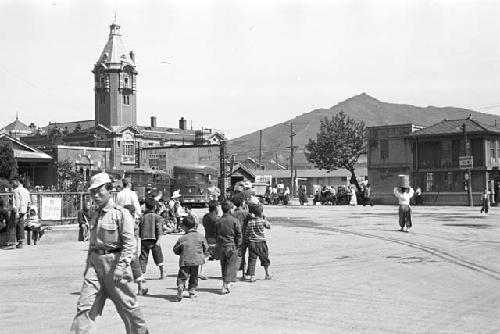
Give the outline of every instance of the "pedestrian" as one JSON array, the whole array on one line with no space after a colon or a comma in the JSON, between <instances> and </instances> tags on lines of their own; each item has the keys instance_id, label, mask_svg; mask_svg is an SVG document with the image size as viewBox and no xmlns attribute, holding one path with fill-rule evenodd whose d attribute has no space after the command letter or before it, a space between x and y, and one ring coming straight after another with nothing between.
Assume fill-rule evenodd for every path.
<instances>
[{"instance_id":1,"label":"pedestrian","mask_svg":"<svg viewBox=\"0 0 500 334\"><path fill-rule=\"evenodd\" d=\"M205 231L205 239L207 242L208 247L207 256L210 261L220 258L216 253L216 225L219 220L218 212L219 204L216 200L211 200L208 204L208 208L209 212L204 215L202 221L203 226ZM206 280L207 278L203 273L203 265L200 265L200 271L198 277L203 280Z\"/></svg>"},{"instance_id":2,"label":"pedestrian","mask_svg":"<svg viewBox=\"0 0 500 334\"><path fill-rule=\"evenodd\" d=\"M24 227L27 213L28 213L28 208L30 204L30 194L29 192L18 179L14 179L12 182L14 190L13 193L13 205L16 212L16 239L17 243L16 248L22 248L25 237Z\"/></svg>"},{"instance_id":3,"label":"pedestrian","mask_svg":"<svg viewBox=\"0 0 500 334\"><path fill-rule=\"evenodd\" d=\"M139 236L139 219L134 219L134 237L136 242L136 246L135 248L133 257L130 265L134 281L138 285L137 295L145 295L148 293L148 289L143 287L143 285L145 282L140 262L139 257L141 250L141 240ZM135 207L132 205L125 205L124 208L128 210L133 218L135 215Z\"/></svg>"},{"instance_id":4,"label":"pedestrian","mask_svg":"<svg viewBox=\"0 0 500 334\"><path fill-rule=\"evenodd\" d=\"M363 206L365 206L368 204L371 206L373 206L373 204L371 196L371 186L368 182L364 188L364 195Z\"/></svg>"},{"instance_id":5,"label":"pedestrian","mask_svg":"<svg viewBox=\"0 0 500 334\"><path fill-rule=\"evenodd\" d=\"M419 185L417 185L415 189L415 205L422 205L422 191Z\"/></svg>"},{"instance_id":6,"label":"pedestrian","mask_svg":"<svg viewBox=\"0 0 500 334\"><path fill-rule=\"evenodd\" d=\"M356 206L357 204L356 189L355 185L350 184L350 200L349 205Z\"/></svg>"},{"instance_id":7,"label":"pedestrian","mask_svg":"<svg viewBox=\"0 0 500 334\"><path fill-rule=\"evenodd\" d=\"M409 187L398 187L394 188L394 194L398 200L399 204L399 221L400 231L404 232L408 232L408 231L412 226L412 219L411 214L410 199L414 196L414 192L413 188Z\"/></svg>"},{"instance_id":8,"label":"pedestrian","mask_svg":"<svg viewBox=\"0 0 500 334\"><path fill-rule=\"evenodd\" d=\"M231 288L231 284L236 281L238 250L242 239L242 235L240 225L237 219L232 215L233 207L233 203L228 200L223 201L221 206L223 214L216 226L217 244L218 252L220 252L220 260L223 284L222 286L221 293L224 294L229 293Z\"/></svg>"},{"instance_id":9,"label":"pedestrian","mask_svg":"<svg viewBox=\"0 0 500 334\"><path fill-rule=\"evenodd\" d=\"M33 241L34 245L37 245L37 243L43 234L42 226L40 220L39 220L37 211L35 207L31 207L29 211L28 217L26 222L27 238L27 245L31 245L31 234L33 237Z\"/></svg>"},{"instance_id":10,"label":"pedestrian","mask_svg":"<svg viewBox=\"0 0 500 334\"><path fill-rule=\"evenodd\" d=\"M155 213L155 199L149 196L145 201L146 211L139 224L139 233L141 241L141 249L140 260L142 272L145 275L149 256L149 253L152 252L154 262L159 267L160 273L160 279L164 279L164 274L163 253L160 244L160 237L163 233L163 226L162 219L159 215Z\"/></svg>"},{"instance_id":11,"label":"pedestrian","mask_svg":"<svg viewBox=\"0 0 500 334\"><path fill-rule=\"evenodd\" d=\"M172 195L169 202L169 210L171 211L171 215L174 219L176 223L176 228L174 232L174 233L178 233L181 232L181 219L185 216L185 212L183 207L180 205L180 201L179 200L182 195L181 195L179 190L175 190Z\"/></svg>"},{"instance_id":12,"label":"pedestrian","mask_svg":"<svg viewBox=\"0 0 500 334\"><path fill-rule=\"evenodd\" d=\"M78 241L88 241L88 236L89 222L91 217L90 206L90 202L88 201L84 201L82 205L82 210L79 211L77 216L77 220L79 225L79 232Z\"/></svg>"},{"instance_id":13,"label":"pedestrian","mask_svg":"<svg viewBox=\"0 0 500 334\"><path fill-rule=\"evenodd\" d=\"M246 253L248 245L247 239L245 235L246 227L249 221L252 217L248 210L244 194L240 193L234 196L232 201L235 207L236 207L232 215L237 218L242 232L242 241L240 246L238 250L238 271L242 271L241 280L246 280L247 278L245 275L245 268L247 263L246 258Z\"/></svg>"},{"instance_id":14,"label":"pedestrian","mask_svg":"<svg viewBox=\"0 0 500 334\"><path fill-rule=\"evenodd\" d=\"M489 210L489 195L490 193L488 189L485 189L483 194L481 195L481 199L482 207L480 211L480 213L484 213L483 212L487 214Z\"/></svg>"},{"instance_id":15,"label":"pedestrian","mask_svg":"<svg viewBox=\"0 0 500 334\"><path fill-rule=\"evenodd\" d=\"M207 188L208 194L208 200L215 200L217 201L220 195L220 189L214 185L212 181L209 182L209 187Z\"/></svg>"},{"instance_id":16,"label":"pedestrian","mask_svg":"<svg viewBox=\"0 0 500 334\"><path fill-rule=\"evenodd\" d=\"M141 212L141 206L140 206L137 194L132 189L132 181L128 178L122 178L123 189L117 195L116 200L117 204L123 207L126 205L133 205L135 209L135 214L134 218L138 218Z\"/></svg>"},{"instance_id":17,"label":"pedestrian","mask_svg":"<svg viewBox=\"0 0 500 334\"><path fill-rule=\"evenodd\" d=\"M208 252L208 246L205 239L197 230L197 224L194 216L189 215L183 218L182 226L185 232L185 234L179 238L172 251L176 254L180 256L179 261L179 269L177 277L177 300L182 301L186 281L188 281L188 290L190 298L196 298L196 290L198 286L198 280L199 266L203 265L205 256Z\"/></svg>"},{"instance_id":18,"label":"pedestrian","mask_svg":"<svg viewBox=\"0 0 500 334\"><path fill-rule=\"evenodd\" d=\"M301 205L307 204L308 200L307 199L306 190L304 185L300 185L299 188L298 193L299 197L299 201Z\"/></svg>"},{"instance_id":19,"label":"pedestrian","mask_svg":"<svg viewBox=\"0 0 500 334\"><path fill-rule=\"evenodd\" d=\"M0 198L0 233L3 233L8 231L8 227L10 218L10 214L9 211L5 206L3 198Z\"/></svg>"},{"instance_id":20,"label":"pedestrian","mask_svg":"<svg viewBox=\"0 0 500 334\"><path fill-rule=\"evenodd\" d=\"M265 280L271 280L271 275L269 271L270 262L268 249L265 236L265 229L270 229L270 224L263 216L263 209L262 205L249 205L249 212L254 215L248 222L245 234L248 240L249 259L248 268L246 273L250 282L255 282L255 269L257 258L259 258L261 265L265 270Z\"/></svg>"},{"instance_id":21,"label":"pedestrian","mask_svg":"<svg viewBox=\"0 0 500 334\"><path fill-rule=\"evenodd\" d=\"M136 246L133 233L134 227L133 218L127 210L115 204L111 196L113 186L107 173L98 173L91 178L89 190L93 199L97 206L97 210L93 213L90 224L89 248L84 275L84 280L77 305L77 313L70 328L71 333L89 333L97 316L102 314L102 309L107 298L112 300L124 324L127 334L140 334L149 333L140 307L132 288L132 276L129 268Z\"/></svg>"},{"instance_id":22,"label":"pedestrian","mask_svg":"<svg viewBox=\"0 0 500 334\"><path fill-rule=\"evenodd\" d=\"M6 224L7 242L5 249L15 249L17 244L16 237L16 211L13 206L11 201L9 200L8 206L6 208L4 203L2 206L3 210L2 216Z\"/></svg>"}]
</instances>

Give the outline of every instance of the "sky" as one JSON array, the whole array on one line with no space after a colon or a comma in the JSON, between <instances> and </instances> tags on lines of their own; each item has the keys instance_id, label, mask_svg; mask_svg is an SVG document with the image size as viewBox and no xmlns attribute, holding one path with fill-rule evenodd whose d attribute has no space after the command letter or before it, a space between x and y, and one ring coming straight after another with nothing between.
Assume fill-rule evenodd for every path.
<instances>
[{"instance_id":1,"label":"sky","mask_svg":"<svg viewBox=\"0 0 500 334\"><path fill-rule=\"evenodd\" d=\"M318 108L328 108L350 97L364 92L382 101L423 106L453 106L500 114L500 1L425 1L383 1L255 0L251 1L227 0L172 1L92 0L79 1L61 0L0 0L0 115L4 126L14 120L17 112L22 122L45 126L49 122L94 119L93 67L108 40L109 26L115 19L121 26L122 39L127 49L135 52L138 74L138 124L148 125L150 116L157 116L159 126L177 127L179 118L183 116L194 129L213 128L223 130L230 139L274 125Z\"/></svg>"}]
</instances>

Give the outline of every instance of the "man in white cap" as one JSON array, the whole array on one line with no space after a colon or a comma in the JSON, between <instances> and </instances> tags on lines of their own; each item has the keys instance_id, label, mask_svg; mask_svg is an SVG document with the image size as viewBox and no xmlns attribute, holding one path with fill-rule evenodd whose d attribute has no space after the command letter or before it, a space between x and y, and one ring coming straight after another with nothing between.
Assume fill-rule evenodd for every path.
<instances>
[{"instance_id":1,"label":"man in white cap","mask_svg":"<svg viewBox=\"0 0 500 334\"><path fill-rule=\"evenodd\" d=\"M89 228L90 232L88 253L84 275L84 280L77 306L77 312L71 327L71 333L89 333L97 316L102 314L102 310L106 299L110 297L125 325L126 333L149 333L140 307L137 302L132 285L132 275L129 267L136 247L134 235L134 221L128 210L122 208L114 203L111 197L112 184L108 174L100 173L91 178L89 190L97 208L90 221Z\"/></svg>"}]
</instances>

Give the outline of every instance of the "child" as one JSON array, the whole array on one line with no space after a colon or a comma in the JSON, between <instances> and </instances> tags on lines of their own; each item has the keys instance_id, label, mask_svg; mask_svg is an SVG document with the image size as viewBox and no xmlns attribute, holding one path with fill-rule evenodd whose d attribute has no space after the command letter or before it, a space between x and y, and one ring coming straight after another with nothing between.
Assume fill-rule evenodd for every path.
<instances>
[{"instance_id":1,"label":"child","mask_svg":"<svg viewBox=\"0 0 500 334\"><path fill-rule=\"evenodd\" d=\"M205 255L208 251L208 246L205 239L196 229L196 219L192 216L184 216L182 226L186 233L186 234L180 237L173 248L173 252L178 255L180 255L179 262L179 271L177 277L177 299L180 303L182 299L186 281L189 281L188 290L190 298L196 298L196 289L198 285L198 278L199 266L204 263Z\"/></svg>"},{"instance_id":2,"label":"child","mask_svg":"<svg viewBox=\"0 0 500 334\"><path fill-rule=\"evenodd\" d=\"M414 192L413 188L400 187L396 187L394 190L394 194L398 200L399 204L399 221L400 231L404 232L408 232L408 231L412 226L411 211L410 204L410 200L413 196ZM405 229L406 226L406 231Z\"/></svg>"},{"instance_id":3,"label":"child","mask_svg":"<svg viewBox=\"0 0 500 334\"><path fill-rule=\"evenodd\" d=\"M86 201L83 202L82 210L78 212L78 213L79 234L78 241L88 241L88 234L89 222L91 215L91 213L89 209L90 207L90 202Z\"/></svg>"},{"instance_id":4,"label":"child","mask_svg":"<svg viewBox=\"0 0 500 334\"><path fill-rule=\"evenodd\" d=\"M30 208L29 213L29 215L26 223L27 237L27 244L30 245L31 243L31 233L32 231L34 245L37 245L37 243L40 238L43 234L43 229L42 231L41 223L38 218L38 215L35 208Z\"/></svg>"},{"instance_id":5,"label":"child","mask_svg":"<svg viewBox=\"0 0 500 334\"><path fill-rule=\"evenodd\" d=\"M130 264L134 281L138 284L138 290L137 295L145 295L148 293L148 289L143 287L144 280L140 264L139 255L141 247L139 235L138 219L134 219L134 234L137 246L135 250L133 258ZM133 217L135 217L135 209L134 205L125 205L124 208L128 210Z\"/></svg>"},{"instance_id":6,"label":"child","mask_svg":"<svg viewBox=\"0 0 500 334\"><path fill-rule=\"evenodd\" d=\"M485 190L481 198L482 200L482 207L480 212L482 213L484 212L487 214L489 210L489 193L490 193L488 189L485 189Z\"/></svg>"},{"instance_id":7,"label":"child","mask_svg":"<svg viewBox=\"0 0 500 334\"><path fill-rule=\"evenodd\" d=\"M262 266L264 267L266 276L265 277L266 280L270 280L271 276L269 270L270 262L267 244L265 237L264 229L270 229L270 224L263 216L263 209L262 205L249 205L249 212L255 216L248 221L245 234L248 241L249 258L247 272L246 274L250 282L255 282L255 267L257 258L259 258Z\"/></svg>"}]
</instances>

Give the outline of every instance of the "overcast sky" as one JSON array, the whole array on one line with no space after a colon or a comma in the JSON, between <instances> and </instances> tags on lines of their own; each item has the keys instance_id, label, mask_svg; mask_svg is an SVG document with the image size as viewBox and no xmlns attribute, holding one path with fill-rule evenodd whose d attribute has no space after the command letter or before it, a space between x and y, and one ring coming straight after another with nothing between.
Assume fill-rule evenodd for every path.
<instances>
[{"instance_id":1,"label":"overcast sky","mask_svg":"<svg viewBox=\"0 0 500 334\"><path fill-rule=\"evenodd\" d=\"M209 1L138 1L0 0L0 115L4 126L14 119L17 111L23 122L44 126L50 121L71 121L94 118L93 67L106 43L115 10L125 46L135 52L138 72L138 123L148 125L150 116L156 115L160 126L176 126L182 115L197 128L219 128L232 138L284 121L317 108L328 108L362 91L382 101L408 104L463 107L485 112L500 113L500 1L313 1L309 0L295 1Z\"/></svg>"}]
</instances>

